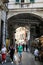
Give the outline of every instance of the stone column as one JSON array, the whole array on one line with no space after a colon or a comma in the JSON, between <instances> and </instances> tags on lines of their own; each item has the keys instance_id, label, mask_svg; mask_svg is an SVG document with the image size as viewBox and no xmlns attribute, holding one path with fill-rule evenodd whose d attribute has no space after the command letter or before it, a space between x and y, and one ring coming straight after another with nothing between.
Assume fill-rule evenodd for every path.
<instances>
[{"instance_id":1,"label":"stone column","mask_svg":"<svg viewBox=\"0 0 43 65\"><path fill-rule=\"evenodd\" d=\"M34 40L36 37L35 25L33 26L31 23L30 32L30 50L33 54L34 50L34 46L33 48L31 45L34 41Z\"/></svg>"},{"instance_id":2,"label":"stone column","mask_svg":"<svg viewBox=\"0 0 43 65\"><path fill-rule=\"evenodd\" d=\"M2 42L5 46L6 44L6 19L7 21L6 16L7 16L5 11L2 11L2 15L3 25L3 37Z\"/></svg>"},{"instance_id":3,"label":"stone column","mask_svg":"<svg viewBox=\"0 0 43 65\"><path fill-rule=\"evenodd\" d=\"M40 37L40 27L38 23L36 26L36 30L37 38Z\"/></svg>"},{"instance_id":4,"label":"stone column","mask_svg":"<svg viewBox=\"0 0 43 65\"><path fill-rule=\"evenodd\" d=\"M5 46L5 22L4 20L3 27L3 43Z\"/></svg>"},{"instance_id":5,"label":"stone column","mask_svg":"<svg viewBox=\"0 0 43 65\"><path fill-rule=\"evenodd\" d=\"M0 43L1 41L1 9L0 11Z\"/></svg>"},{"instance_id":6,"label":"stone column","mask_svg":"<svg viewBox=\"0 0 43 65\"><path fill-rule=\"evenodd\" d=\"M7 18L7 14L9 13L6 13L6 25L5 23L6 29L5 28L6 32L5 30L6 34L6 39L10 38L8 36L8 29Z\"/></svg>"},{"instance_id":7,"label":"stone column","mask_svg":"<svg viewBox=\"0 0 43 65\"><path fill-rule=\"evenodd\" d=\"M1 48L1 9L0 11L0 50Z\"/></svg>"}]
</instances>

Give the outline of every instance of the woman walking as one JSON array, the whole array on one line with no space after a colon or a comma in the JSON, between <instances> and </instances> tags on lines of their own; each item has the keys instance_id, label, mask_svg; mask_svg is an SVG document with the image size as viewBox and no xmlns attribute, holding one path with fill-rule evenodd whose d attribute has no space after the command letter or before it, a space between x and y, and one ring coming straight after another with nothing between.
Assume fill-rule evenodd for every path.
<instances>
[{"instance_id":1,"label":"woman walking","mask_svg":"<svg viewBox=\"0 0 43 65\"><path fill-rule=\"evenodd\" d=\"M11 45L9 48L10 57L11 59L11 63L13 63L13 59L15 50L14 45Z\"/></svg>"}]
</instances>

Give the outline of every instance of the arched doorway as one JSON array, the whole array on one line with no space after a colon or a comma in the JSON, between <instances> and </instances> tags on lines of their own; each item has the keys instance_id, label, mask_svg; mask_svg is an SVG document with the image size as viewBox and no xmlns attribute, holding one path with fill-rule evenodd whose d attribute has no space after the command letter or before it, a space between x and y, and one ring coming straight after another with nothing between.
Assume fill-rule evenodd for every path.
<instances>
[{"instance_id":1,"label":"arched doorway","mask_svg":"<svg viewBox=\"0 0 43 65\"><path fill-rule=\"evenodd\" d=\"M11 41L11 45L13 42L13 40L14 36L13 38L14 34L15 32L16 34L16 29L19 27L24 27L28 26L30 29L30 38L29 42L31 43L36 37L40 37L41 33L40 31L42 30L39 28L43 26L41 25L43 21L43 19L40 17L34 14L28 13L21 13L23 14L18 14L14 16L12 16L12 17L8 19L8 31L9 37ZM14 40L14 41L15 41L16 40ZM15 42L14 43L15 45Z\"/></svg>"},{"instance_id":2,"label":"arched doorway","mask_svg":"<svg viewBox=\"0 0 43 65\"><path fill-rule=\"evenodd\" d=\"M21 43L22 44L26 44L27 41L30 40L30 27L28 26L22 27L24 26L16 28L16 31L15 31L13 39L15 39L15 43L17 44Z\"/></svg>"}]
</instances>

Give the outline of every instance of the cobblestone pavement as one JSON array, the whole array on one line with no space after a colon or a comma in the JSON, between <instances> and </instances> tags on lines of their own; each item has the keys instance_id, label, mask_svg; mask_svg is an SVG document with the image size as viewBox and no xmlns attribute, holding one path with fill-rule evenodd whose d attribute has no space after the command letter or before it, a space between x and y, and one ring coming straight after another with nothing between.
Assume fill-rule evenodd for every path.
<instances>
[{"instance_id":1,"label":"cobblestone pavement","mask_svg":"<svg viewBox=\"0 0 43 65\"><path fill-rule=\"evenodd\" d=\"M35 61L34 56L29 52L23 52L23 55L21 63L18 63L17 65L43 65L43 62ZM15 65L16 65L15 63L11 64L10 60L9 62L8 60L7 62L2 65ZM3 64L0 63L0 64L1 65Z\"/></svg>"}]
</instances>

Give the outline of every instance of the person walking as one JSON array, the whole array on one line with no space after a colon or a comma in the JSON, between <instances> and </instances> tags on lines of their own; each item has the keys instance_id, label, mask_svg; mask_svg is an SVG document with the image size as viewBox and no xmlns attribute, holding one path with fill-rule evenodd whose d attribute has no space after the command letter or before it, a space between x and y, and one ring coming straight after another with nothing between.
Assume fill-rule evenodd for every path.
<instances>
[{"instance_id":1,"label":"person walking","mask_svg":"<svg viewBox=\"0 0 43 65\"><path fill-rule=\"evenodd\" d=\"M39 58L39 50L36 48L34 52L35 60L37 59L35 58Z\"/></svg>"},{"instance_id":2,"label":"person walking","mask_svg":"<svg viewBox=\"0 0 43 65\"><path fill-rule=\"evenodd\" d=\"M28 49L28 45L26 43L26 52Z\"/></svg>"},{"instance_id":3,"label":"person walking","mask_svg":"<svg viewBox=\"0 0 43 65\"><path fill-rule=\"evenodd\" d=\"M6 54L7 50L5 46L4 45L3 43L2 46L1 50L2 60L2 65L5 61L6 63Z\"/></svg>"},{"instance_id":4,"label":"person walking","mask_svg":"<svg viewBox=\"0 0 43 65\"><path fill-rule=\"evenodd\" d=\"M19 58L19 62L21 62L22 57L23 47L19 42L18 48L18 52Z\"/></svg>"},{"instance_id":5,"label":"person walking","mask_svg":"<svg viewBox=\"0 0 43 65\"><path fill-rule=\"evenodd\" d=\"M13 65L13 60L15 49L13 43L9 48L10 58L11 58L11 62Z\"/></svg>"},{"instance_id":6,"label":"person walking","mask_svg":"<svg viewBox=\"0 0 43 65\"><path fill-rule=\"evenodd\" d=\"M23 48L23 50L24 52L25 44L22 44Z\"/></svg>"}]
</instances>

